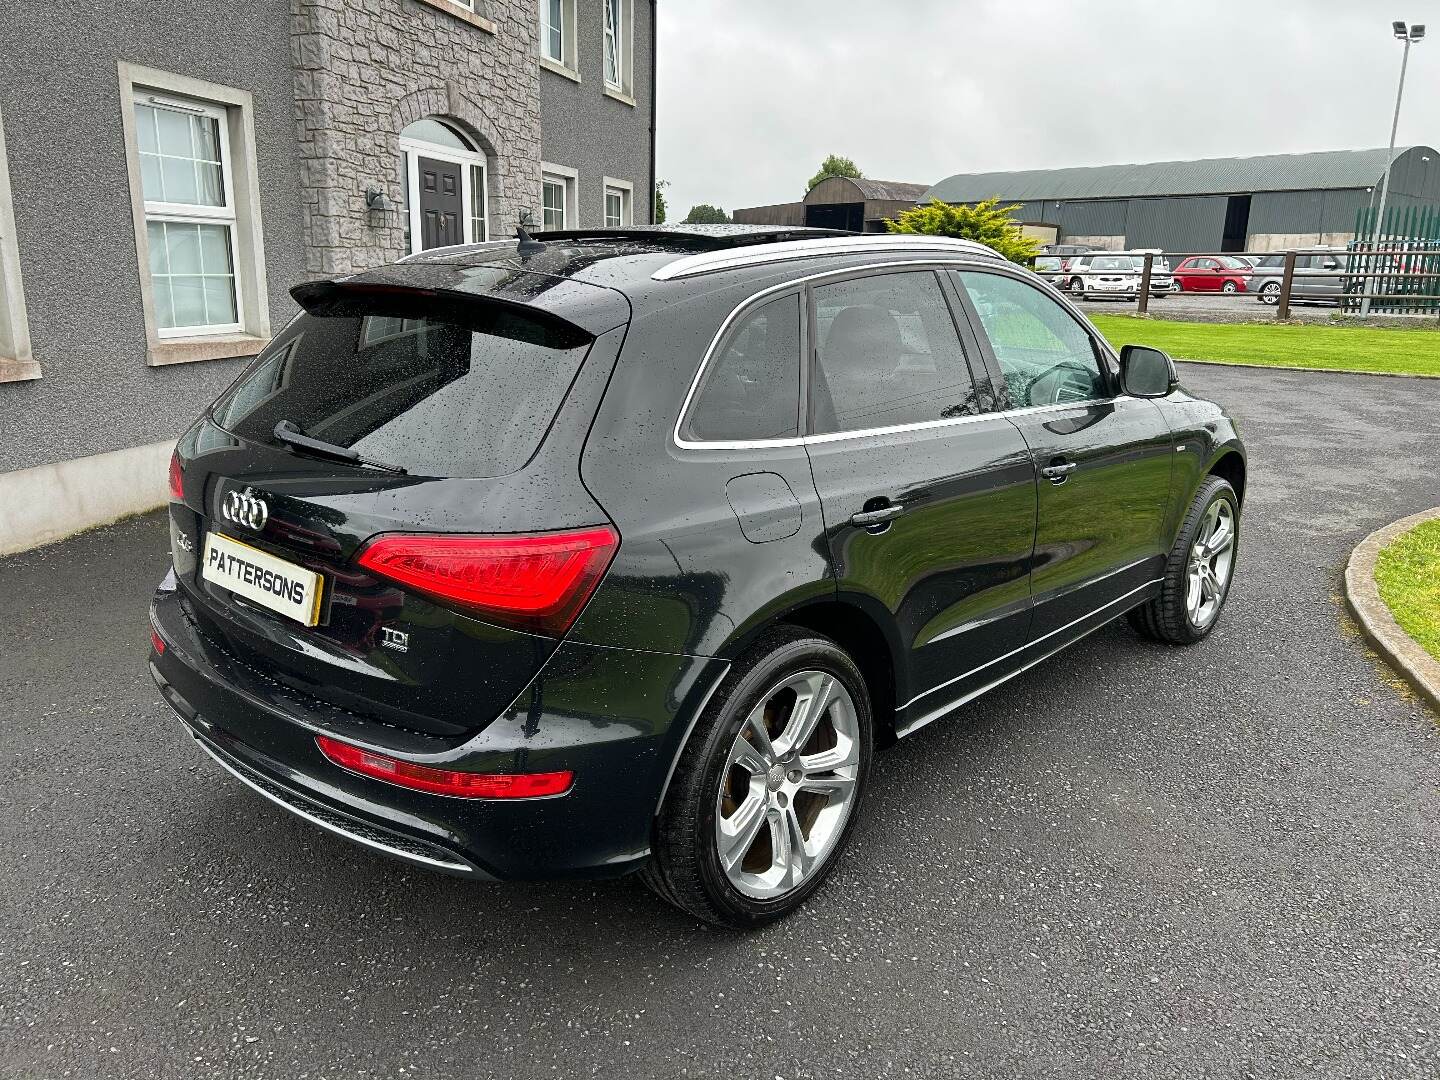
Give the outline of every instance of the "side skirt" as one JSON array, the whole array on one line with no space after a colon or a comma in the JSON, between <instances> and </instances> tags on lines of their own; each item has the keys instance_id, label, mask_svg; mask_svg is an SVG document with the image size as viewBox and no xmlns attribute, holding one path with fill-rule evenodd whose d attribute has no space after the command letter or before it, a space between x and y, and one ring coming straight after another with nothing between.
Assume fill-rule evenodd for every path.
<instances>
[{"instance_id":1,"label":"side skirt","mask_svg":"<svg viewBox=\"0 0 1440 1080\"><path fill-rule=\"evenodd\" d=\"M989 679L964 690L966 675L955 680L960 693L943 704L923 710L918 699L914 699L904 707L896 725L896 737L904 737L947 715L973 700L1055 655L1064 649L1113 621L1127 611L1148 601L1158 594L1163 579L1154 579L1130 593L1084 616L1067 626L1064 632L1027 645L1007 658L1010 662L1000 669L999 674L988 672ZM978 676L983 669L977 669L972 674Z\"/></svg>"}]
</instances>

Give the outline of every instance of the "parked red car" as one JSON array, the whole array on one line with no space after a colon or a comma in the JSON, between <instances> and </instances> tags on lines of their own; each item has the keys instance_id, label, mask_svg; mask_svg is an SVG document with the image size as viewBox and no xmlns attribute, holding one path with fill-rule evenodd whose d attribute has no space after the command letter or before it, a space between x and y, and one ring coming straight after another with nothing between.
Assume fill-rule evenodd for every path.
<instances>
[{"instance_id":1,"label":"parked red car","mask_svg":"<svg viewBox=\"0 0 1440 1080\"><path fill-rule=\"evenodd\" d=\"M1240 258L1223 255L1211 256L1193 256L1183 259L1172 272L1178 292L1206 292L1243 293L1247 291L1253 267Z\"/></svg>"}]
</instances>

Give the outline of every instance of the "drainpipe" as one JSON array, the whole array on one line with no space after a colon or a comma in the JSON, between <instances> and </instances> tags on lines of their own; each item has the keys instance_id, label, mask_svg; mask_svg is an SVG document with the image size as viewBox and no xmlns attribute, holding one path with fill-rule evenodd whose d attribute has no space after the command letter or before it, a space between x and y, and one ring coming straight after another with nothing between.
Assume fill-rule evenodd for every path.
<instances>
[{"instance_id":1,"label":"drainpipe","mask_svg":"<svg viewBox=\"0 0 1440 1080\"><path fill-rule=\"evenodd\" d=\"M651 225L654 220L657 188L656 163L657 100L658 96L658 23L657 0L651 0L651 96L652 102L649 128L650 148L650 207Z\"/></svg>"}]
</instances>

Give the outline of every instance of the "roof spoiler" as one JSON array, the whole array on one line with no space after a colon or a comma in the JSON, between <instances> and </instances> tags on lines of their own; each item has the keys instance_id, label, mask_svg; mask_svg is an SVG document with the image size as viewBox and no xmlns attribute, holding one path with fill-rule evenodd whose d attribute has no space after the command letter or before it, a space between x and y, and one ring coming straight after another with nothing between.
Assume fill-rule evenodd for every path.
<instances>
[{"instance_id":1,"label":"roof spoiler","mask_svg":"<svg viewBox=\"0 0 1440 1080\"><path fill-rule=\"evenodd\" d=\"M588 342L609 327L598 330L583 326L546 308L495 294L385 282L363 282L325 279L302 283L290 288L290 294L306 313L319 317L356 317L379 316L419 318L429 317L480 332L512 337L534 337L537 342L559 348L571 348Z\"/></svg>"}]
</instances>

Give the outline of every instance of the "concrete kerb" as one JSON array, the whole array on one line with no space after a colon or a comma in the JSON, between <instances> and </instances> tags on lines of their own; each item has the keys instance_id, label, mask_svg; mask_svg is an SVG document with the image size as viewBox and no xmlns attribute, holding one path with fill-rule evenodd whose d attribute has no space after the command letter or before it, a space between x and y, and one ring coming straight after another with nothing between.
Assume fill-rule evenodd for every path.
<instances>
[{"instance_id":1,"label":"concrete kerb","mask_svg":"<svg viewBox=\"0 0 1440 1080\"><path fill-rule=\"evenodd\" d=\"M1381 549L1403 534L1423 523L1440 518L1440 506L1402 519L1371 533L1352 552L1345 571L1345 591L1347 603L1368 640L1387 661L1436 711L1440 713L1440 663L1421 648L1398 624L1379 594L1375 579L1375 567Z\"/></svg>"}]
</instances>

